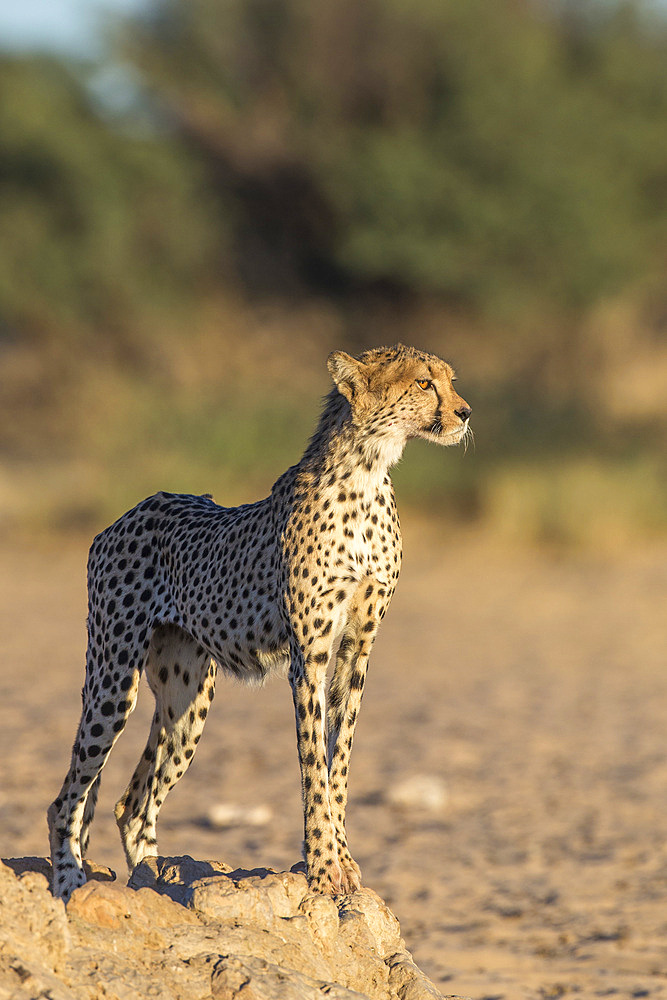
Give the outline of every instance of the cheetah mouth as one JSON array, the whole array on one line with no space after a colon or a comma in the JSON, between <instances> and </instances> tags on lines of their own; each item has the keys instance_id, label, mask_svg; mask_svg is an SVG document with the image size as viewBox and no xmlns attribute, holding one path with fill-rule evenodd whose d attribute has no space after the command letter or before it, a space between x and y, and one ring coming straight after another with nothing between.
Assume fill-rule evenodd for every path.
<instances>
[{"instance_id":1,"label":"cheetah mouth","mask_svg":"<svg viewBox=\"0 0 667 1000\"><path fill-rule=\"evenodd\" d=\"M424 427L417 435L429 441L443 445L455 445L460 443L465 440L469 430L468 422L456 428L445 430L439 420L434 421L436 422Z\"/></svg>"},{"instance_id":2,"label":"cheetah mouth","mask_svg":"<svg viewBox=\"0 0 667 1000\"><path fill-rule=\"evenodd\" d=\"M421 433L434 437L439 437L447 439L454 439L458 440L464 436L468 427L467 423L455 428L445 430L439 418L431 424L422 428Z\"/></svg>"}]
</instances>

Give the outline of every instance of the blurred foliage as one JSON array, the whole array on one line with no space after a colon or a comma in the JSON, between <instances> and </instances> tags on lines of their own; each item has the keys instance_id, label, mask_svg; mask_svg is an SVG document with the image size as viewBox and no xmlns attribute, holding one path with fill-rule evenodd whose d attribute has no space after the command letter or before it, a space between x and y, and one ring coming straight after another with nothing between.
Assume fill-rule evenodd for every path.
<instances>
[{"instance_id":1,"label":"blurred foliage","mask_svg":"<svg viewBox=\"0 0 667 1000\"><path fill-rule=\"evenodd\" d=\"M574 314L609 294L664 270L667 257L667 29L631 4L604 10L591 2L550 9L526 0L436 0L192 0L161 0L119 32L118 49L138 80L137 102L143 113L102 117L86 86L85 71L42 58L0 59L0 287L3 321L23 329L57 324L62 330L109 323L120 327L142 307L188 296L193 287L242 279L253 289L346 292L372 283L417 294L440 294L449 302L515 322L542 311Z\"/></svg>"},{"instance_id":2,"label":"blurred foliage","mask_svg":"<svg viewBox=\"0 0 667 1000\"><path fill-rule=\"evenodd\" d=\"M200 285L210 271L211 246L219 239L210 226L208 196L196 164L169 139L136 135L111 128L96 112L85 87L85 74L49 58L5 58L0 61L0 319L6 335L44 340L55 334L73 347L92 330L106 333L128 347L132 339L131 327L144 312L180 301L192 282Z\"/></svg>"},{"instance_id":3,"label":"blurred foliage","mask_svg":"<svg viewBox=\"0 0 667 1000\"><path fill-rule=\"evenodd\" d=\"M419 293L443 293L451 300L515 320L533 309L578 310L654 269L657 253L664 268L667 239L667 74L667 31L650 33L637 8L627 5L607 13L585 2L558 14L527 0L466 0L236 0L163 0L145 20L127 33L125 51L152 93L237 204L235 232L244 270L254 281L296 279L309 284L384 282Z\"/></svg>"},{"instance_id":4,"label":"blurred foliage","mask_svg":"<svg viewBox=\"0 0 667 1000\"><path fill-rule=\"evenodd\" d=\"M464 519L483 518L500 530L542 540L581 539L594 519L614 526L637 518L649 534L666 528L667 467L660 443L667 420L667 24L645 4L519 0L213 0L155 0L142 15L119 24L103 64L74 63L41 56L0 56L0 361L0 501L12 518L72 524L109 516L151 489L213 490L224 480L226 502L248 498L298 457L314 417L313 400L327 388L322 358L336 345L354 349L400 338L462 361L480 448L464 461L432 459L417 447L396 475L403 495Z\"/></svg>"}]
</instances>

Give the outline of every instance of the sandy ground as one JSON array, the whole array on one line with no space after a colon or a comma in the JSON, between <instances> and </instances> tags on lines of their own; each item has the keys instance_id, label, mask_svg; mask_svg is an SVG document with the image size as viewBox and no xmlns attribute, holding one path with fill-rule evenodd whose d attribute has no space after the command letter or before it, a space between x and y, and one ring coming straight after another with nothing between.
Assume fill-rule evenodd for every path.
<instances>
[{"instance_id":1,"label":"sandy ground","mask_svg":"<svg viewBox=\"0 0 667 1000\"><path fill-rule=\"evenodd\" d=\"M566 996L667 997L667 551L613 561L509 555L434 539L414 528L407 531L404 575L376 645L352 758L348 834L365 879L395 909L414 957L445 993L512 1000ZM60 787L78 718L85 640L85 543L8 549L0 551L0 855L46 854L45 809ZM222 681L194 765L162 808L160 853L222 859L236 866L291 866L299 857L301 833L300 796L290 693L283 681L256 692ZM137 710L107 763L91 845L91 858L125 871L112 810L142 750L153 704L144 681ZM222 803L240 810L242 821L223 830L210 824L211 810ZM406 805L391 803L390 788L407 784L419 801ZM253 827L251 810L261 805L270 811L270 821ZM433 795L420 792L416 778L430 779Z\"/></svg>"}]
</instances>

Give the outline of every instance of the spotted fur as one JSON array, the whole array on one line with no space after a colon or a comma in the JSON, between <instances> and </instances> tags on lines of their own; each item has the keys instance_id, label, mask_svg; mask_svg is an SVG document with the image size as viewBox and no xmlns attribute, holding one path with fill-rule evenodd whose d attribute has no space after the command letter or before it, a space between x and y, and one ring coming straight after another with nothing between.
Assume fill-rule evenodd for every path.
<instances>
[{"instance_id":1,"label":"spotted fur","mask_svg":"<svg viewBox=\"0 0 667 1000\"><path fill-rule=\"evenodd\" d=\"M304 848L310 886L324 893L349 892L360 886L360 869L348 851L345 824L349 760L372 644L395 588L401 564L401 535L388 468L398 460L408 439L418 436L440 444L456 444L468 433L470 408L453 388L453 369L435 356L400 345L368 351L357 358L335 351L327 361L334 383L316 431L299 463L279 478L267 499L235 508L221 508L208 497L159 493L145 500L95 538L88 561L88 650L81 719L64 785L48 811L54 892L66 900L85 880L83 865L102 767L135 705L141 672L144 668L157 705L145 750L115 813L130 870L147 855L157 853L156 822L163 800L191 763L212 701L218 668L246 682L262 683L270 674L287 674L293 692L304 807ZM327 667L335 660L327 693Z\"/></svg>"}]
</instances>

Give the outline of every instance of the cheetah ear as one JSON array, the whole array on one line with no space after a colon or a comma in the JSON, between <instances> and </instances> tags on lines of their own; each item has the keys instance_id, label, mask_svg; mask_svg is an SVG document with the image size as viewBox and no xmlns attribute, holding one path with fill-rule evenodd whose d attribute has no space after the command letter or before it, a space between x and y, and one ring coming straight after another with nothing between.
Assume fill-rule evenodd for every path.
<instances>
[{"instance_id":1,"label":"cheetah ear","mask_svg":"<svg viewBox=\"0 0 667 1000\"><path fill-rule=\"evenodd\" d=\"M334 351L329 356L327 362L328 370L339 392L351 402L357 395L366 391L369 385L369 381L364 364L343 351Z\"/></svg>"}]
</instances>

